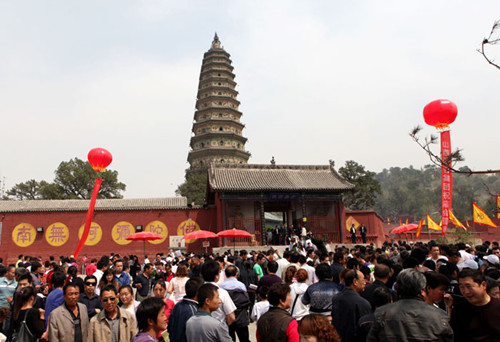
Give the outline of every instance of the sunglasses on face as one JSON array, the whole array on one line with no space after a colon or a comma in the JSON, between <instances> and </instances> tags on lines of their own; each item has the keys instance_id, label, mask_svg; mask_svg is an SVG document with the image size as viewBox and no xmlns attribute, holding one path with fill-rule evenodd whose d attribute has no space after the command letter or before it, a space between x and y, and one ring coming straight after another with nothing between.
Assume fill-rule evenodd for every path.
<instances>
[{"instance_id":1,"label":"sunglasses on face","mask_svg":"<svg viewBox=\"0 0 500 342\"><path fill-rule=\"evenodd\" d=\"M104 298L103 297L102 302L107 303L109 301L113 302L116 301L116 297L111 297L109 298Z\"/></svg>"},{"instance_id":2,"label":"sunglasses on face","mask_svg":"<svg viewBox=\"0 0 500 342\"><path fill-rule=\"evenodd\" d=\"M90 286L96 286L96 283L94 282L85 282L85 285Z\"/></svg>"}]
</instances>

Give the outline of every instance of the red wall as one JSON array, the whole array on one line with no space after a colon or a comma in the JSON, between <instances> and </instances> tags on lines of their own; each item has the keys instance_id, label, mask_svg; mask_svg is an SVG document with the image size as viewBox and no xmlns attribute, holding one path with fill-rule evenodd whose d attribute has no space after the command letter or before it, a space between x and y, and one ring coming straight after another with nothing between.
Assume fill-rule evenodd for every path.
<instances>
[{"instance_id":1,"label":"red wall","mask_svg":"<svg viewBox=\"0 0 500 342\"><path fill-rule=\"evenodd\" d=\"M70 256L74 251L79 241L78 230L84 224L86 212L82 211L63 211L61 212L37 212L3 213L0 249L0 257L4 258L4 263L12 263L16 261L19 254L35 256L41 256L44 261L52 254L56 259L60 256ZM162 221L168 228L168 237L160 244L152 244L146 241L146 253L151 256L157 252L167 252L169 245L169 236L177 235L177 230L180 223L190 218L197 223L201 229L216 231L216 211L214 207L207 209L144 210L102 211L96 211L92 220L101 226L103 235L100 242L94 246L84 246L79 256L98 257L112 252L122 255L136 254L142 261L143 249L143 241L133 241L127 245L119 245L111 238L111 231L114 225L121 221L126 221L135 226L142 225L145 230L147 224L153 221ZM44 227L44 233L36 233L36 240L29 247L20 247L12 240L12 232L19 223L28 223L35 227ZM69 228L69 239L64 245L57 247L50 245L45 238L45 234L47 227L56 222L64 223ZM198 243L188 245L188 249L196 248Z\"/></svg>"},{"instance_id":2,"label":"red wall","mask_svg":"<svg viewBox=\"0 0 500 342\"><path fill-rule=\"evenodd\" d=\"M348 211L346 209L345 214L344 225L346 220L350 215L358 222L365 225L367 228L367 243L373 242L376 246L381 246L386 239L387 239L384 234L384 225L382 220L375 211L364 211L360 210ZM349 232L345 229L344 239L344 243L351 243L351 236ZM357 236L357 241L360 243L362 239L358 231Z\"/></svg>"}]
</instances>

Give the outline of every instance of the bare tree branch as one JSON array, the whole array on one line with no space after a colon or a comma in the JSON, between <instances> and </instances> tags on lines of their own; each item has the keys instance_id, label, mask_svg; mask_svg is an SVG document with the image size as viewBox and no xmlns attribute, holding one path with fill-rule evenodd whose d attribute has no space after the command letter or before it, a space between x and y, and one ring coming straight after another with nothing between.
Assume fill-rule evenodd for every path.
<instances>
[{"instance_id":1,"label":"bare tree branch","mask_svg":"<svg viewBox=\"0 0 500 342\"><path fill-rule=\"evenodd\" d=\"M427 154L431 162L439 167L443 167L450 171L454 173L471 175L474 174L491 174L500 173L500 170L491 170L491 169L479 171L465 170L459 170L454 167L456 163L465 160L461 154L461 150L457 149L452 153L444 160L437 155L431 150L430 146L436 143L438 139L436 135L431 135L430 138L425 137L424 142L420 141L418 134L422 130L422 126L415 126L409 134L412 138Z\"/></svg>"},{"instance_id":2,"label":"bare tree branch","mask_svg":"<svg viewBox=\"0 0 500 342\"><path fill-rule=\"evenodd\" d=\"M493 26L489 35L488 38L484 38L481 45L481 49L476 50L486 59L486 61L491 65L492 65L498 69L500 69L499 65L495 63L494 59L488 57L485 51L485 46L488 45L495 45L499 43L500 43L500 38L499 34L500 28L500 21L496 21Z\"/></svg>"}]
</instances>

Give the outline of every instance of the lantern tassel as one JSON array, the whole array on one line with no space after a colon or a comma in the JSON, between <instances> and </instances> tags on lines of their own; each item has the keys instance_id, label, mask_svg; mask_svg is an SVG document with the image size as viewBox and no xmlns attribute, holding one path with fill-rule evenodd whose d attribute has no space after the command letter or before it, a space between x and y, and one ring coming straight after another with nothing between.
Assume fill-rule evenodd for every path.
<instances>
[{"instance_id":1,"label":"lantern tassel","mask_svg":"<svg viewBox=\"0 0 500 342\"><path fill-rule=\"evenodd\" d=\"M96 178L92 195L89 207L86 218L84 230L79 243L73 255L76 260L83 247L88 237L95 206L95 204L100 187L102 183L102 178Z\"/></svg>"}]
</instances>

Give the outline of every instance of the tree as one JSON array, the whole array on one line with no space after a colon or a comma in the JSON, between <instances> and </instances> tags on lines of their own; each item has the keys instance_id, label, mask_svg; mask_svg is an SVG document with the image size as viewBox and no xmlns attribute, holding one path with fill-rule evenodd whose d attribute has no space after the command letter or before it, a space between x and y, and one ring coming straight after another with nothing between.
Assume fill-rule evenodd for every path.
<instances>
[{"instance_id":1,"label":"tree","mask_svg":"<svg viewBox=\"0 0 500 342\"><path fill-rule=\"evenodd\" d=\"M187 170L185 178L185 182L178 186L177 190L175 191L177 195L186 196L188 203L194 203L198 205L204 205L206 197L207 181L207 171L191 171Z\"/></svg>"},{"instance_id":2,"label":"tree","mask_svg":"<svg viewBox=\"0 0 500 342\"><path fill-rule=\"evenodd\" d=\"M18 200L35 200L41 198L40 191L40 187L44 186L46 183L45 181L39 182L33 179L31 179L24 183L19 183L7 191L7 195L13 197Z\"/></svg>"},{"instance_id":3,"label":"tree","mask_svg":"<svg viewBox=\"0 0 500 342\"><path fill-rule=\"evenodd\" d=\"M491 46L496 45L500 43L500 21L496 21L493 26L488 37L483 39L481 46L481 49L477 51L485 58L488 63L498 69L500 69L500 65L497 64L494 60L494 59L488 56L485 50L485 46L489 45Z\"/></svg>"},{"instance_id":4,"label":"tree","mask_svg":"<svg viewBox=\"0 0 500 342\"><path fill-rule=\"evenodd\" d=\"M344 202L347 207L352 210L360 210L373 209L377 195L381 193L381 189L379 181L375 177L375 173L367 170L361 165L354 161L346 161L345 166L340 168L339 167L339 172L346 180L355 185L355 188L353 192L346 193L344 196Z\"/></svg>"},{"instance_id":5,"label":"tree","mask_svg":"<svg viewBox=\"0 0 500 342\"><path fill-rule=\"evenodd\" d=\"M38 182L35 180L30 180L25 183L21 183L17 184L6 193L17 200L30 199L90 199L96 177L102 178L103 181L97 198L122 198L121 191L126 190L126 185L118 181L118 172L109 170L103 172L97 173L88 162L85 162L77 158L75 158L67 162L61 162L55 172L55 178L53 182L49 183L45 181Z\"/></svg>"}]
</instances>

